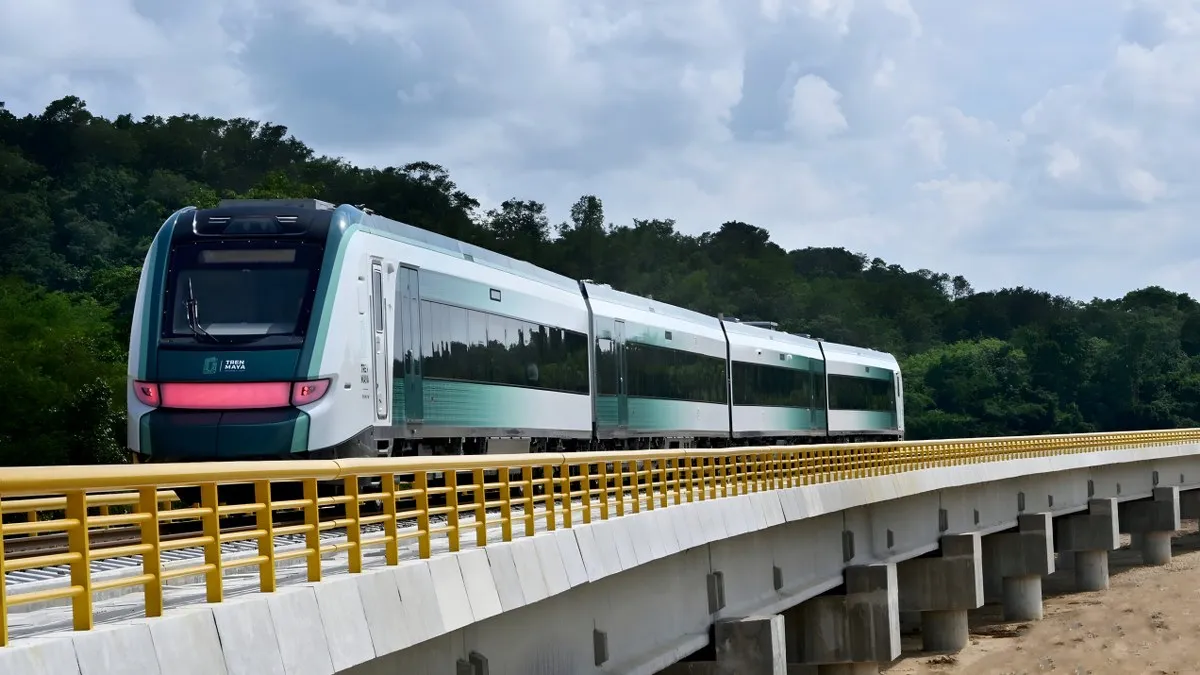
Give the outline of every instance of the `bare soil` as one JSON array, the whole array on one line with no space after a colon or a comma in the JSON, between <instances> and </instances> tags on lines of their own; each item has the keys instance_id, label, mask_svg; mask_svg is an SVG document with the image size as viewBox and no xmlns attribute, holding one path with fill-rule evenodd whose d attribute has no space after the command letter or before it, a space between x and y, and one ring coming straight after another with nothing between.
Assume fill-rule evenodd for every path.
<instances>
[{"instance_id":1,"label":"bare soil","mask_svg":"<svg viewBox=\"0 0 1200 675\"><path fill-rule=\"evenodd\" d=\"M1200 534L1195 521L1184 521L1184 529L1174 535L1172 561L1163 567L1142 567L1140 551L1129 550L1129 537L1124 535L1122 548L1110 553L1111 589L1102 592L1078 593L1073 590L1073 569L1060 570L1043 581L1044 617L1040 622L1004 623L999 605L988 605L970 614L971 643L959 653L938 655L922 653L920 635L903 635L904 653L900 659L882 671L888 675L1018 675L1049 673L1072 675L1134 674L1139 675L1180 675L1200 672L1200 573Z\"/></svg>"}]
</instances>

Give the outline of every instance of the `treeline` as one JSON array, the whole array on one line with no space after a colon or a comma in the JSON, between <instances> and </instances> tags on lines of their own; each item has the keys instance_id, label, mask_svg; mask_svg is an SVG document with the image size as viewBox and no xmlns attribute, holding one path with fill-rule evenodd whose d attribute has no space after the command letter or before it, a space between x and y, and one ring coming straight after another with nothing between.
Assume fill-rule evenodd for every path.
<instances>
[{"instance_id":1,"label":"treeline","mask_svg":"<svg viewBox=\"0 0 1200 675\"><path fill-rule=\"evenodd\" d=\"M731 221L697 237L681 234L671 219L606 223L600 198L583 195L572 208L569 222L550 223L542 203L517 197L486 213L435 164L420 162L383 169L363 169L317 154L278 125L194 116L105 119L91 114L79 98L55 100L40 115L15 116L0 105L0 368L7 398L0 424L0 464L42 464L120 461L124 438L124 379L127 342L136 282L147 245L166 216L182 205L212 206L222 197L316 196L330 201L363 204L387 216L515 256L572 277L591 279L707 313L778 321L783 329L897 353L906 371L907 421L911 439L1195 426L1200 418L1200 305L1190 297L1151 286L1116 300L1082 302L1024 288L977 294L964 277L904 268L838 248L782 249L759 226Z\"/></svg>"}]
</instances>

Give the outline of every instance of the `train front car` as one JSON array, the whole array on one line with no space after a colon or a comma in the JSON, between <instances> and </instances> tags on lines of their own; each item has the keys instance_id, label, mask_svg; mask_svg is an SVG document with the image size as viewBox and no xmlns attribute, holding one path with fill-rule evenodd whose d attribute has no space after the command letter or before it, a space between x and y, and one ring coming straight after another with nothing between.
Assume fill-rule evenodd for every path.
<instances>
[{"instance_id":1,"label":"train front car","mask_svg":"<svg viewBox=\"0 0 1200 675\"><path fill-rule=\"evenodd\" d=\"M316 200L278 201L270 203L223 202L215 209L184 208L171 216L156 235L144 264L136 300L129 355L128 414L128 446L137 462L275 459L308 456L314 414L332 415L331 390L341 386L337 374L315 374L320 350L317 346L321 312L328 310L336 280L331 281L326 251L334 220L333 206Z\"/></svg>"},{"instance_id":2,"label":"train front car","mask_svg":"<svg viewBox=\"0 0 1200 675\"><path fill-rule=\"evenodd\" d=\"M820 345L825 358L827 401L828 434L831 441L856 443L902 440L904 432L902 380L898 362L893 355L875 350L821 341Z\"/></svg>"}]
</instances>

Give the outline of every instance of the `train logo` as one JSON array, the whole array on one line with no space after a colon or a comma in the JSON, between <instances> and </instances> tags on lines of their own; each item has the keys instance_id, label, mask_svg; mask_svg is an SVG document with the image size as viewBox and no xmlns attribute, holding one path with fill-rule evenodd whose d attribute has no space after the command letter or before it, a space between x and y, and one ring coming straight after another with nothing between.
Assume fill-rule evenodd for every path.
<instances>
[{"instance_id":1,"label":"train logo","mask_svg":"<svg viewBox=\"0 0 1200 675\"><path fill-rule=\"evenodd\" d=\"M207 357L203 363L203 375L213 375L218 372L220 359L216 357Z\"/></svg>"}]
</instances>

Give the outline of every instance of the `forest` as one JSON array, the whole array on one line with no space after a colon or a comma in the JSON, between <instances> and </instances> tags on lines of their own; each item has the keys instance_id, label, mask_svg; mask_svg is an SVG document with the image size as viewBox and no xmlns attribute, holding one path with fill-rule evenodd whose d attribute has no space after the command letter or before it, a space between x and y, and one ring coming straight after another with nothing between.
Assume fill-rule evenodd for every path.
<instances>
[{"instance_id":1,"label":"forest","mask_svg":"<svg viewBox=\"0 0 1200 675\"><path fill-rule=\"evenodd\" d=\"M0 103L0 366L9 403L0 421L0 465L70 464L124 461L124 386L128 337L137 278L148 244L168 214L185 205L213 206L224 197L317 197L335 203L365 204L380 214L515 256L575 278L586 278L710 314L779 322L781 329L894 352L906 373L908 438L920 439L1188 427L1200 421L1200 304L1188 296L1156 287L1133 290L1120 299L1082 301L1022 287L976 293L966 278L886 263L884 251L861 253L838 248L782 249L761 226L727 221L698 236L682 234L672 219L606 223L601 196L583 195L571 208L569 222L551 223L536 195L521 195L487 211L453 182L446 168L422 160L383 169L355 167L338 158L319 156L282 126L245 119L226 120L192 115L103 118L92 114L77 96L50 102L41 114L17 117Z\"/></svg>"}]
</instances>

